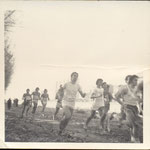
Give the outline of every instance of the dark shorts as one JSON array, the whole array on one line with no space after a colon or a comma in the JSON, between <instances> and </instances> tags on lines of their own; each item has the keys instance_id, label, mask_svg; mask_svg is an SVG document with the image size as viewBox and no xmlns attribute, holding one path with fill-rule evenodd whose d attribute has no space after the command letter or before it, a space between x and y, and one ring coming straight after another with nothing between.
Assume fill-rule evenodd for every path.
<instances>
[{"instance_id":1,"label":"dark shorts","mask_svg":"<svg viewBox=\"0 0 150 150\"><path fill-rule=\"evenodd\" d=\"M56 108L62 108L62 102L60 101L58 101L56 105Z\"/></svg>"},{"instance_id":2,"label":"dark shorts","mask_svg":"<svg viewBox=\"0 0 150 150\"><path fill-rule=\"evenodd\" d=\"M137 106L127 105L125 105L125 109L126 117L129 122L132 128L133 126L135 128L134 132L134 136L136 137L144 135L143 134L143 118L142 118L137 114L139 114Z\"/></svg>"},{"instance_id":3,"label":"dark shorts","mask_svg":"<svg viewBox=\"0 0 150 150\"><path fill-rule=\"evenodd\" d=\"M105 113L107 113L108 112L110 108L110 104L108 103L109 104L105 104Z\"/></svg>"},{"instance_id":4,"label":"dark shorts","mask_svg":"<svg viewBox=\"0 0 150 150\"><path fill-rule=\"evenodd\" d=\"M28 106L28 107L32 106L32 100L24 100L24 106Z\"/></svg>"},{"instance_id":5,"label":"dark shorts","mask_svg":"<svg viewBox=\"0 0 150 150\"><path fill-rule=\"evenodd\" d=\"M121 120L126 120L125 108L122 106L121 107L121 111L120 116L121 114Z\"/></svg>"}]
</instances>

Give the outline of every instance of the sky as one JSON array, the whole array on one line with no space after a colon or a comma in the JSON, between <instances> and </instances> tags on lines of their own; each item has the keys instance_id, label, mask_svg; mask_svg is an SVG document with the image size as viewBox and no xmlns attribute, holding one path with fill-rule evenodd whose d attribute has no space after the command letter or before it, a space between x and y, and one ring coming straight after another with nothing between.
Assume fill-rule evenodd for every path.
<instances>
[{"instance_id":1,"label":"sky","mask_svg":"<svg viewBox=\"0 0 150 150\"><path fill-rule=\"evenodd\" d=\"M16 26L10 34L13 52L15 57L15 67L11 82L6 92L6 98L12 97L13 98L17 97L21 98L26 89L30 88L32 92L38 85L42 93L44 88L48 89L50 97L54 98L56 90L61 83L63 84L70 80L70 75L73 71L77 71L79 74L79 82L83 90L87 92L94 88L97 78L101 78L108 83L114 85L124 84L124 79L127 74L141 74L145 66L149 66L150 62L149 42L150 36L150 27L149 29L150 21L150 14L148 8L141 5L134 6L132 5L110 5L105 3L100 5L88 4L74 5L58 3L49 3L41 5L38 4L32 8L32 4L19 7L15 14L16 20Z\"/></svg>"}]
</instances>

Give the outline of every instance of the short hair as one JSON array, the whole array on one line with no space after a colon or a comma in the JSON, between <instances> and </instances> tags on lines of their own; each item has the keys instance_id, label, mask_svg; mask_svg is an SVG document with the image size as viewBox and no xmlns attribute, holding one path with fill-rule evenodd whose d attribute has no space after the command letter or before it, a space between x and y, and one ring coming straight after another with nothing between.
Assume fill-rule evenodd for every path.
<instances>
[{"instance_id":1,"label":"short hair","mask_svg":"<svg viewBox=\"0 0 150 150\"><path fill-rule=\"evenodd\" d=\"M135 78L140 78L136 75L132 75L129 79L129 84L131 84Z\"/></svg>"},{"instance_id":2,"label":"short hair","mask_svg":"<svg viewBox=\"0 0 150 150\"><path fill-rule=\"evenodd\" d=\"M104 84L108 85L107 84L106 82L103 82L103 86Z\"/></svg>"},{"instance_id":3,"label":"short hair","mask_svg":"<svg viewBox=\"0 0 150 150\"><path fill-rule=\"evenodd\" d=\"M97 79L96 84L97 86L98 84L99 80L100 81L104 82L103 81L102 79Z\"/></svg>"},{"instance_id":4,"label":"short hair","mask_svg":"<svg viewBox=\"0 0 150 150\"><path fill-rule=\"evenodd\" d=\"M26 89L26 91L30 91L30 89Z\"/></svg>"},{"instance_id":5,"label":"short hair","mask_svg":"<svg viewBox=\"0 0 150 150\"><path fill-rule=\"evenodd\" d=\"M72 72L71 74L71 78L75 73L78 77L78 73L76 72Z\"/></svg>"},{"instance_id":6,"label":"short hair","mask_svg":"<svg viewBox=\"0 0 150 150\"><path fill-rule=\"evenodd\" d=\"M45 89L43 90L47 92L47 89Z\"/></svg>"},{"instance_id":7,"label":"short hair","mask_svg":"<svg viewBox=\"0 0 150 150\"><path fill-rule=\"evenodd\" d=\"M39 90L39 87L37 87L36 90Z\"/></svg>"},{"instance_id":8,"label":"short hair","mask_svg":"<svg viewBox=\"0 0 150 150\"><path fill-rule=\"evenodd\" d=\"M125 81L127 81L129 77L130 80L130 77L133 75L128 75L125 77Z\"/></svg>"}]
</instances>

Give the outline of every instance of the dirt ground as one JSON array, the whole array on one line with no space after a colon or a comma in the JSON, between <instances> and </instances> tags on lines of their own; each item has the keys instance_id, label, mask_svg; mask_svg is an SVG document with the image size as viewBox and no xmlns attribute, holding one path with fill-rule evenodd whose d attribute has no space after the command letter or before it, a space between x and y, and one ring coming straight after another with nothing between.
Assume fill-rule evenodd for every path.
<instances>
[{"instance_id":1,"label":"dirt ground","mask_svg":"<svg viewBox=\"0 0 150 150\"><path fill-rule=\"evenodd\" d=\"M79 142L110 143L129 143L130 139L128 127L124 125L120 127L118 122L115 120L111 120L110 124L111 130L109 133L101 133L101 132L98 127L99 118L94 118L90 123L87 131L84 130L83 126L86 120L90 113L90 110L75 110L72 118L64 133L60 136L59 134L58 136L59 126L59 122L61 118L62 114L62 110L60 111L58 115L58 119L54 121L52 119L52 114L53 116L55 110L52 108L46 108L45 113L45 115L42 115L41 110L41 106L39 106L35 115L34 120L31 116L31 109L28 117L20 118L22 109L22 108L21 104L19 107L12 107L11 110L5 109L5 141L8 142L76 142L81 143Z\"/></svg>"}]
</instances>

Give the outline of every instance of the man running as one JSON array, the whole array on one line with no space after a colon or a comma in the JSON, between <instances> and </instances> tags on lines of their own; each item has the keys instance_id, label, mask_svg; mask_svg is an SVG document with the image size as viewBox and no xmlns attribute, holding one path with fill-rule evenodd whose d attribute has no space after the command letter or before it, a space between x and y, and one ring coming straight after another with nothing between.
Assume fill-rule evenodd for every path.
<instances>
[{"instance_id":1,"label":"man running","mask_svg":"<svg viewBox=\"0 0 150 150\"><path fill-rule=\"evenodd\" d=\"M121 110L119 122L120 122L119 128L120 127L123 125L123 120L126 120L126 116L125 111L123 106L121 104ZM133 75L127 75L125 78L125 82L128 86L129 84L130 77ZM124 84L123 86L119 89L124 88ZM125 84L125 86L126 86L126 85Z\"/></svg>"},{"instance_id":2,"label":"man running","mask_svg":"<svg viewBox=\"0 0 150 150\"><path fill-rule=\"evenodd\" d=\"M104 113L105 109L104 105L105 107L104 102L104 91L102 87L103 81L102 79L97 79L96 84L97 86L94 90L91 96L91 98L92 98L94 102L92 107L91 114L88 118L84 126L84 129L87 129L87 127L92 118L94 118L94 117L96 113L96 111L98 111L101 118L100 119L100 129L103 129L103 126L104 116L105 118Z\"/></svg>"},{"instance_id":3,"label":"man running","mask_svg":"<svg viewBox=\"0 0 150 150\"><path fill-rule=\"evenodd\" d=\"M109 86L105 81L102 86L104 90L104 94L105 108L105 113L107 113L109 111L110 107L110 103L112 100L113 99L114 99L112 95L109 91Z\"/></svg>"},{"instance_id":4,"label":"man running","mask_svg":"<svg viewBox=\"0 0 150 150\"><path fill-rule=\"evenodd\" d=\"M141 101L142 101L137 95L137 84L138 76L134 75L132 75L129 80L128 84L120 89L119 90L116 94L115 96L117 101L123 106L125 111L126 117L129 123L131 131L131 141L137 143L135 142L140 142L140 138L142 133L143 127L143 123L142 118L138 116L139 112L138 113L137 103ZM123 101L120 100L123 99Z\"/></svg>"},{"instance_id":5,"label":"man running","mask_svg":"<svg viewBox=\"0 0 150 150\"><path fill-rule=\"evenodd\" d=\"M60 129L59 134L61 134L64 130L68 124L71 118L75 107L75 102L77 93L78 91L83 98L84 98L86 94L82 92L81 88L79 84L77 84L78 74L77 72L73 72L71 75L71 82L66 83L63 88L64 90L63 105L63 117L60 123L60 127L59 125Z\"/></svg>"},{"instance_id":6,"label":"man running","mask_svg":"<svg viewBox=\"0 0 150 150\"><path fill-rule=\"evenodd\" d=\"M105 81L102 86L104 90L104 100L105 104L104 117L104 121L106 117L106 120L109 119L107 115L108 115L108 112L110 108L110 103L112 100L113 99L114 99L112 95L109 91L109 86ZM106 128L108 132L110 132L110 128L109 123L110 122L106 121ZM103 121L103 125L104 127L104 123Z\"/></svg>"},{"instance_id":7,"label":"man running","mask_svg":"<svg viewBox=\"0 0 150 150\"><path fill-rule=\"evenodd\" d=\"M55 120L56 116L58 113L60 109L61 107L62 109L62 101L64 94L64 90L61 84L60 87L57 93L56 92L56 97L55 98L57 99L56 110L54 115L53 116L53 120Z\"/></svg>"},{"instance_id":8,"label":"man running","mask_svg":"<svg viewBox=\"0 0 150 150\"><path fill-rule=\"evenodd\" d=\"M44 89L44 92L41 96L41 102L43 107L42 112L43 113L44 113L47 103L48 100L50 100L49 95L47 89Z\"/></svg>"},{"instance_id":9,"label":"man running","mask_svg":"<svg viewBox=\"0 0 150 150\"><path fill-rule=\"evenodd\" d=\"M27 106L26 115L27 117L28 113L28 112L32 105L32 97L30 93L30 90L28 89L27 88L26 93L23 94L23 98L22 99L24 100L23 107L22 114L21 118L23 118L23 115L25 111L25 110Z\"/></svg>"},{"instance_id":10,"label":"man running","mask_svg":"<svg viewBox=\"0 0 150 150\"><path fill-rule=\"evenodd\" d=\"M38 86L32 94L33 98L33 107L32 114L35 114L38 104L38 100L42 99L40 97L39 89Z\"/></svg>"}]
</instances>

